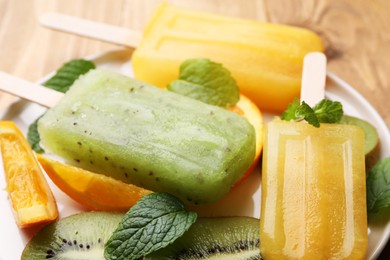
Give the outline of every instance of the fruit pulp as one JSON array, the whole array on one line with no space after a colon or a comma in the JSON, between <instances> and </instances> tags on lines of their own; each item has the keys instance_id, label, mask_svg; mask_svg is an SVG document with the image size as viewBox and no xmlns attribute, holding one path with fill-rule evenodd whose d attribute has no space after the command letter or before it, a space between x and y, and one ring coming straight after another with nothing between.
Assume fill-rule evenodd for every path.
<instances>
[{"instance_id":1,"label":"fruit pulp","mask_svg":"<svg viewBox=\"0 0 390 260\"><path fill-rule=\"evenodd\" d=\"M26 139L14 123L10 121L0 121L0 143L4 169L9 197L17 225L22 228L28 227L40 223L54 221L58 216L57 205L47 182L32 151L30 146Z\"/></svg>"}]
</instances>

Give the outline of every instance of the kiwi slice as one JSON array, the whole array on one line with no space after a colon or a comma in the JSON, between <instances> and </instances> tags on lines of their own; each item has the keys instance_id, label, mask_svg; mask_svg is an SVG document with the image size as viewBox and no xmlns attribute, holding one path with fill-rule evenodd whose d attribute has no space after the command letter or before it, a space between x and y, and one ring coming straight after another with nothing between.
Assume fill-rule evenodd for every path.
<instances>
[{"instance_id":1,"label":"kiwi slice","mask_svg":"<svg viewBox=\"0 0 390 260\"><path fill-rule=\"evenodd\" d=\"M379 138L376 128L373 126L368 122L362 119L350 116L348 116L344 115L339 123L344 124L354 125L362 127L365 133L365 145L366 165L366 169L369 170L376 162L378 160L380 151Z\"/></svg>"},{"instance_id":2,"label":"kiwi slice","mask_svg":"<svg viewBox=\"0 0 390 260\"><path fill-rule=\"evenodd\" d=\"M114 213L92 212L81 213L66 217L56 222L50 224L46 226L32 238L26 246L22 254L21 260L50 259L104 259L104 245L117 227L124 214Z\"/></svg>"},{"instance_id":3,"label":"kiwi slice","mask_svg":"<svg viewBox=\"0 0 390 260\"><path fill-rule=\"evenodd\" d=\"M225 260L234 259L246 259L250 260L261 259L260 253L259 220L255 218L247 217L221 217L217 218L199 218L182 237L179 238L171 244L164 248L152 253L144 258L146 260L157 259L161 260L166 259L221 259Z\"/></svg>"}]
</instances>

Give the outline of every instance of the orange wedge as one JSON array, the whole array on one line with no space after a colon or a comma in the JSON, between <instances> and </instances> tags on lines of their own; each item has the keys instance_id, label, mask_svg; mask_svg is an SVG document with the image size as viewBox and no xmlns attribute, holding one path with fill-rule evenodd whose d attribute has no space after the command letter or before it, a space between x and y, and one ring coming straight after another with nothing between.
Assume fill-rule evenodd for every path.
<instances>
[{"instance_id":1,"label":"orange wedge","mask_svg":"<svg viewBox=\"0 0 390 260\"><path fill-rule=\"evenodd\" d=\"M0 143L6 182L10 201L17 225L21 228L28 227L40 223L54 221L58 216L57 206L49 186L34 155L28 142L24 136L12 121L0 121Z\"/></svg>"},{"instance_id":2,"label":"orange wedge","mask_svg":"<svg viewBox=\"0 0 390 260\"><path fill-rule=\"evenodd\" d=\"M252 173L259 160L263 146L264 124L263 118L261 112L255 103L245 96L241 94L239 102L235 106L230 109L230 111L234 112L243 116L248 120L248 122L252 124L255 130L256 136L256 149L254 162L243 176L234 186L238 186Z\"/></svg>"},{"instance_id":3,"label":"orange wedge","mask_svg":"<svg viewBox=\"0 0 390 260\"><path fill-rule=\"evenodd\" d=\"M126 211L131 207L143 196L152 192L134 185L127 184L104 175L95 173L73 166L62 163L38 154L37 157L43 168L54 183L65 193L70 197L81 204L93 210L106 211L116 211L121 212Z\"/></svg>"}]
</instances>

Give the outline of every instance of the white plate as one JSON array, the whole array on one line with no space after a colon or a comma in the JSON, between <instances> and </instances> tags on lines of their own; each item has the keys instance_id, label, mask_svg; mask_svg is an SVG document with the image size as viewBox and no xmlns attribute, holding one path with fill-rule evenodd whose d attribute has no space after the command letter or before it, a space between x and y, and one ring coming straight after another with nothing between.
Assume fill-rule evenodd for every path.
<instances>
[{"instance_id":1,"label":"white plate","mask_svg":"<svg viewBox=\"0 0 390 260\"><path fill-rule=\"evenodd\" d=\"M384 122L372 106L358 93L349 85L331 73L328 73L327 88L326 93L327 97L333 100L338 100L343 102L344 109L346 114L362 118L370 122L375 126L379 132L382 150L381 151L381 159L390 156L390 134ZM260 214L260 171L258 168L245 183L236 188L221 201L217 205L209 206L205 206L198 210L200 215L211 215L215 216L230 215L245 215L259 218ZM0 229L1 233L0 242L0 259L5 260L19 259L25 245L37 229L19 230L15 224L11 208L8 201L5 182L2 165L0 165ZM20 128L25 134L29 125L46 110L38 105L19 100L4 111L0 111L0 120L13 120ZM372 218L369 224L369 242L367 255L366 259L373 259L377 258L384 247L390 235L390 224L389 215ZM109 69L120 72L127 75L132 75L130 59L131 55L131 51L127 50L117 50L90 57L98 67ZM84 208L69 198L63 193L47 178L55 196L58 204L60 215L62 217L84 210ZM264 112L265 122L274 115ZM42 83L47 77L41 81Z\"/></svg>"}]
</instances>

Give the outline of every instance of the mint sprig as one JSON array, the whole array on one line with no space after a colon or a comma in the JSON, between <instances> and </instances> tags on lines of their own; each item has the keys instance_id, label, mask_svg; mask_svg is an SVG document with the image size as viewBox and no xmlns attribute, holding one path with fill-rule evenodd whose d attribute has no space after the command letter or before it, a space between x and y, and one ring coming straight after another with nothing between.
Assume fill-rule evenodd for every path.
<instances>
[{"instance_id":1,"label":"mint sprig","mask_svg":"<svg viewBox=\"0 0 390 260\"><path fill-rule=\"evenodd\" d=\"M367 209L368 213L374 213L378 212L382 208L390 207L390 157L389 157L382 160L375 164L373 168L369 171L366 182L367 198Z\"/></svg>"},{"instance_id":2,"label":"mint sprig","mask_svg":"<svg viewBox=\"0 0 390 260\"><path fill-rule=\"evenodd\" d=\"M165 247L183 235L197 219L196 213L185 210L184 205L178 198L166 193L152 193L143 197L128 211L111 237L105 245L104 255L106 259L138 259L152 252Z\"/></svg>"},{"instance_id":3,"label":"mint sprig","mask_svg":"<svg viewBox=\"0 0 390 260\"><path fill-rule=\"evenodd\" d=\"M338 123L341 119L343 115L343 111L342 104L337 101L333 101L326 99L324 99L314 106L313 108L303 101L300 105L299 101L300 100L296 98L288 107L282 114L281 120L290 121L300 121L305 120L310 124L316 127L320 127L320 123Z\"/></svg>"},{"instance_id":4,"label":"mint sprig","mask_svg":"<svg viewBox=\"0 0 390 260\"><path fill-rule=\"evenodd\" d=\"M54 90L64 93L73 85L74 81L78 79L80 75L82 75L86 73L90 70L96 67L94 63L90 61L81 59L76 59L70 61L66 63L59 69L56 72L50 79L46 81L43 85ZM30 145L34 151L40 153L44 152L43 148L39 145L40 141L40 138L37 127L38 118L29 126L27 134L27 138Z\"/></svg>"},{"instance_id":5,"label":"mint sprig","mask_svg":"<svg viewBox=\"0 0 390 260\"><path fill-rule=\"evenodd\" d=\"M180 68L179 79L172 82L168 85L168 90L196 99L209 104L226 108L235 105L239 99L239 91L236 82L227 69L220 64L207 59L190 59L183 62Z\"/></svg>"},{"instance_id":6,"label":"mint sprig","mask_svg":"<svg viewBox=\"0 0 390 260\"><path fill-rule=\"evenodd\" d=\"M304 120L316 127L320 127L320 123L318 117L317 117L315 112L308 104L303 101L301 105L296 108L295 114L299 120L303 119Z\"/></svg>"}]
</instances>

